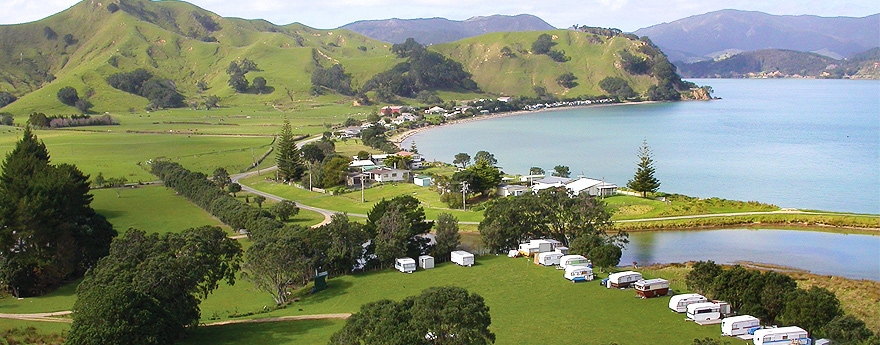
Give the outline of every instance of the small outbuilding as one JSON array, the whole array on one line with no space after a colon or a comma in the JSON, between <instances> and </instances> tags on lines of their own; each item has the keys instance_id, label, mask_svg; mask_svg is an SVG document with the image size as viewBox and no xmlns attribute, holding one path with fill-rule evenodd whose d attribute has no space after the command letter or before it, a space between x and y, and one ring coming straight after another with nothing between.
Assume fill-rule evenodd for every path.
<instances>
[{"instance_id":1,"label":"small outbuilding","mask_svg":"<svg viewBox=\"0 0 880 345\"><path fill-rule=\"evenodd\" d=\"M690 294L685 294L675 295L670 298L669 304L669 308L674 311L679 313L683 313L687 311L687 307L689 304L700 303L704 303L708 301L707 298L699 294L692 293Z\"/></svg>"},{"instance_id":2,"label":"small outbuilding","mask_svg":"<svg viewBox=\"0 0 880 345\"><path fill-rule=\"evenodd\" d=\"M641 280L637 281L633 284L634 288L639 296L643 298L649 298L668 295L669 289L669 281L661 278L655 278L657 279Z\"/></svg>"},{"instance_id":3,"label":"small outbuilding","mask_svg":"<svg viewBox=\"0 0 880 345\"><path fill-rule=\"evenodd\" d=\"M461 266L469 267L474 265L475 261L474 254L464 251L454 251L450 253L451 261Z\"/></svg>"},{"instance_id":4,"label":"small outbuilding","mask_svg":"<svg viewBox=\"0 0 880 345\"><path fill-rule=\"evenodd\" d=\"M435 264L434 263L435 261L433 257L429 255L423 255L418 257L418 266L422 268L423 269L429 269L434 268Z\"/></svg>"},{"instance_id":5,"label":"small outbuilding","mask_svg":"<svg viewBox=\"0 0 880 345\"><path fill-rule=\"evenodd\" d=\"M757 330L761 327L759 319L753 316L747 315L739 315L737 316L729 317L722 320L721 327L722 335L731 336L738 336L748 334L753 329Z\"/></svg>"},{"instance_id":6,"label":"small outbuilding","mask_svg":"<svg viewBox=\"0 0 880 345\"><path fill-rule=\"evenodd\" d=\"M431 178L430 176L422 175L418 175L413 178L413 183L418 186L425 187L429 187L431 184Z\"/></svg>"},{"instance_id":7,"label":"small outbuilding","mask_svg":"<svg viewBox=\"0 0 880 345\"><path fill-rule=\"evenodd\" d=\"M413 273L416 269L416 262L413 258L405 257L403 258L399 258L395 260L395 268L401 272L406 273Z\"/></svg>"},{"instance_id":8,"label":"small outbuilding","mask_svg":"<svg viewBox=\"0 0 880 345\"><path fill-rule=\"evenodd\" d=\"M614 273L608 276L606 286L608 288L624 288L628 287L634 283L638 281L643 279L641 273L632 271L626 271L622 272Z\"/></svg>"}]
</instances>

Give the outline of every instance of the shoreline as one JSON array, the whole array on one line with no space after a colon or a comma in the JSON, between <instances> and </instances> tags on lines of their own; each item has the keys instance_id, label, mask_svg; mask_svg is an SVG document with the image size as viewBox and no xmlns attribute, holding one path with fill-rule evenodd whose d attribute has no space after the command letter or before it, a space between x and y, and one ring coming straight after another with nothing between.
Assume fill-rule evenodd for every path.
<instances>
[{"instance_id":1,"label":"shoreline","mask_svg":"<svg viewBox=\"0 0 880 345\"><path fill-rule=\"evenodd\" d=\"M546 112L570 109L578 109L598 107L605 107L650 104L661 103L667 103L659 101L645 101L641 102L629 102L606 104L596 104L576 106L571 106L551 108L547 108L536 110L521 110L509 112L497 113L481 116L475 116L468 118L457 119L436 125L431 125L408 130L398 134L393 135L389 140L399 148L404 149L402 145L404 141L413 136L429 130L436 129L442 127L477 121L489 120L507 117L531 114L537 114Z\"/></svg>"}]
</instances>

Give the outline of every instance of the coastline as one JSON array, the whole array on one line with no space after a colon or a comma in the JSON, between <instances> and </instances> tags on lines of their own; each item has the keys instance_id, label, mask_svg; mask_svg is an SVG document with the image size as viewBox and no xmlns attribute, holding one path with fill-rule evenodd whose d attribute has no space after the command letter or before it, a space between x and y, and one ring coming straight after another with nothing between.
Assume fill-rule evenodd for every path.
<instances>
[{"instance_id":1,"label":"coastline","mask_svg":"<svg viewBox=\"0 0 880 345\"><path fill-rule=\"evenodd\" d=\"M531 114L537 114L545 112L573 109L600 107L622 106L661 103L665 103L660 101L644 101L640 102L632 102L605 104L596 104L576 106L571 106L551 108L547 108L536 110L521 110L509 112L497 113L481 116L475 116L468 118L457 119L436 125L431 125L409 130L393 135L389 140L401 149L405 149L401 145L406 139L423 132L441 127L477 121L488 120L513 116L517 116Z\"/></svg>"}]
</instances>

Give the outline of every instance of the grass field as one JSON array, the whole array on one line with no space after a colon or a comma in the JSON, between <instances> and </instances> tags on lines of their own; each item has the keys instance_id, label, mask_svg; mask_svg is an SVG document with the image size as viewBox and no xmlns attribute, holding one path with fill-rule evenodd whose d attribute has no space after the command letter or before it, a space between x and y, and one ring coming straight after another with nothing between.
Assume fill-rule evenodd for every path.
<instances>
[{"instance_id":1,"label":"grass field","mask_svg":"<svg viewBox=\"0 0 880 345\"><path fill-rule=\"evenodd\" d=\"M179 232L186 229L205 225L220 226L228 231L229 227L219 221L181 196L175 195L174 191L158 184L157 186L140 186L136 188L123 188L119 190L119 198L114 189L105 189L91 190L94 197L92 207L99 213L105 216L120 234L124 233L128 228L135 228L150 233L158 233Z\"/></svg>"},{"instance_id":2,"label":"grass field","mask_svg":"<svg viewBox=\"0 0 880 345\"><path fill-rule=\"evenodd\" d=\"M183 345L209 344L214 345L251 344L326 344L332 334L342 328L345 322L344 320L303 320L305 321L264 323L238 324L210 327L201 327L194 331L189 338L177 343Z\"/></svg>"}]
</instances>

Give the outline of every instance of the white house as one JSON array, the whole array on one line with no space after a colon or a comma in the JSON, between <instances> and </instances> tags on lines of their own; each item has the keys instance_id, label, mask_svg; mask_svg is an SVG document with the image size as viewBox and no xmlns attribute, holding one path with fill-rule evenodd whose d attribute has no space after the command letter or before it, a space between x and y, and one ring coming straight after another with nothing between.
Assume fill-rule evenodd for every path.
<instances>
[{"instance_id":1,"label":"white house","mask_svg":"<svg viewBox=\"0 0 880 345\"><path fill-rule=\"evenodd\" d=\"M564 186L572 181L570 178L551 176L536 180L534 180L531 188L533 192L537 193L539 191L544 189L564 187Z\"/></svg>"},{"instance_id":2,"label":"white house","mask_svg":"<svg viewBox=\"0 0 880 345\"><path fill-rule=\"evenodd\" d=\"M497 100L501 102L509 102L513 99L510 97L506 96L504 97L498 97Z\"/></svg>"},{"instance_id":3,"label":"white house","mask_svg":"<svg viewBox=\"0 0 880 345\"><path fill-rule=\"evenodd\" d=\"M353 160L350 164L350 168L354 168L363 170L366 169L376 167L376 164L371 160Z\"/></svg>"},{"instance_id":4,"label":"white house","mask_svg":"<svg viewBox=\"0 0 880 345\"><path fill-rule=\"evenodd\" d=\"M405 170L398 169L382 168L374 169L365 173L369 174L371 179L377 182L395 182L406 181L409 176L409 171Z\"/></svg>"},{"instance_id":5,"label":"white house","mask_svg":"<svg viewBox=\"0 0 880 345\"><path fill-rule=\"evenodd\" d=\"M425 110L425 113L428 114L444 114L448 112L443 108L438 106L436 106L429 109Z\"/></svg>"},{"instance_id":6,"label":"white house","mask_svg":"<svg viewBox=\"0 0 880 345\"><path fill-rule=\"evenodd\" d=\"M498 187L498 195L503 196L519 196L524 194L528 191L528 187L517 185L503 185Z\"/></svg>"},{"instance_id":7,"label":"white house","mask_svg":"<svg viewBox=\"0 0 880 345\"><path fill-rule=\"evenodd\" d=\"M610 196L615 194L617 189L616 185L603 182L603 181L583 177L565 184L565 188L569 190L572 194L576 196L582 193L586 193L592 196Z\"/></svg>"}]
</instances>

